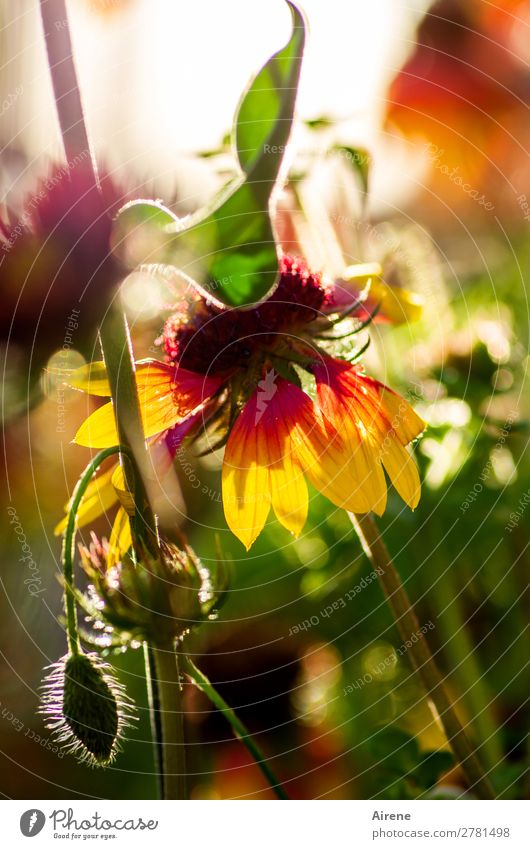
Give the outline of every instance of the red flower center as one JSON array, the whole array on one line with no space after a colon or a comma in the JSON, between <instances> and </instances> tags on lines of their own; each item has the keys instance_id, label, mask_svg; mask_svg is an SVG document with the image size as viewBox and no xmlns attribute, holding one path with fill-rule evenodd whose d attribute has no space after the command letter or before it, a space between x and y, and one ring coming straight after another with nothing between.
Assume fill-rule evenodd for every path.
<instances>
[{"instance_id":1,"label":"red flower center","mask_svg":"<svg viewBox=\"0 0 530 849\"><path fill-rule=\"evenodd\" d=\"M286 256L280 260L280 279L277 288L267 301L250 310L223 309L202 297L197 295L167 320L163 334L163 342L168 362L180 365L192 371L203 373L218 374L234 368L246 368L259 351L271 351L320 316L331 295L320 274L311 273L303 259Z\"/></svg>"}]
</instances>

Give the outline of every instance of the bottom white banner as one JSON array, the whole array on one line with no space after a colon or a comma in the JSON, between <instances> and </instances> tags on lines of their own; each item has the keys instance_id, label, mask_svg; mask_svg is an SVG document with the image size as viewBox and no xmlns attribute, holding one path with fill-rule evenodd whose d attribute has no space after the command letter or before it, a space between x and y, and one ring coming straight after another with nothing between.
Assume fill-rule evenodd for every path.
<instances>
[{"instance_id":1,"label":"bottom white banner","mask_svg":"<svg viewBox=\"0 0 530 849\"><path fill-rule=\"evenodd\" d=\"M468 847L483 846L514 849L528 849L530 842L528 819L529 808L525 802L443 801L399 802L361 801L299 801L288 803L257 801L195 801L191 802L83 800L75 801L6 801L2 801L2 847L28 846L28 840L35 838L34 847L57 846L65 842L83 844L99 842L124 847L205 847L212 845L234 849L270 849L271 841L280 849L293 845L307 849L328 849L332 845L342 848L400 846L415 847L458 846Z\"/></svg>"}]
</instances>

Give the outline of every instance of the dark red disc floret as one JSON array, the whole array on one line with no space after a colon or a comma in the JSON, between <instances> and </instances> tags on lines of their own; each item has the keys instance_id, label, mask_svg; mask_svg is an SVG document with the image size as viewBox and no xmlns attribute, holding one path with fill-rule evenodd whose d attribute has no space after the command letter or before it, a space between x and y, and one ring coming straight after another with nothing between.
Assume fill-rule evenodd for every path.
<instances>
[{"instance_id":1,"label":"dark red disc floret","mask_svg":"<svg viewBox=\"0 0 530 849\"><path fill-rule=\"evenodd\" d=\"M237 367L246 367L256 350L270 348L284 334L295 334L299 329L319 316L329 299L328 289L320 273L311 273L303 259L285 255L280 262L280 279L277 287L271 296L257 307L247 310L222 308L198 295L194 295L188 303L169 318L164 326L163 341L167 361L200 373L221 373Z\"/></svg>"}]
</instances>

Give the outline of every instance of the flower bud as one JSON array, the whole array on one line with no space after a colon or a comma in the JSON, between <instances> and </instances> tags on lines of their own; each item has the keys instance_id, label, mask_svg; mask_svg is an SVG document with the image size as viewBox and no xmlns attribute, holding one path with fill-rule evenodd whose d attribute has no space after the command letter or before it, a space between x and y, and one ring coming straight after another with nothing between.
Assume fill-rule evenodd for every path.
<instances>
[{"instance_id":1,"label":"flower bud","mask_svg":"<svg viewBox=\"0 0 530 849\"><path fill-rule=\"evenodd\" d=\"M173 544L163 543L157 556L142 547L136 556L126 553L115 567L108 568L109 546L105 540L99 541L93 534L90 548L80 547L82 565L92 584L87 595L80 599L85 609L96 622L96 627L117 632L124 643L146 640L154 644L165 645L172 640L181 638L193 627L209 617L217 599L209 572L189 547L182 550Z\"/></svg>"},{"instance_id":2,"label":"flower bud","mask_svg":"<svg viewBox=\"0 0 530 849\"><path fill-rule=\"evenodd\" d=\"M105 765L113 760L119 748L119 742L124 729L134 717L131 712L133 704L126 695L123 687L114 677L110 665L104 662L95 654L81 654L67 655L51 666L51 670L44 680L40 712L45 718L47 727L52 730L56 739L67 751L92 765Z\"/></svg>"}]
</instances>

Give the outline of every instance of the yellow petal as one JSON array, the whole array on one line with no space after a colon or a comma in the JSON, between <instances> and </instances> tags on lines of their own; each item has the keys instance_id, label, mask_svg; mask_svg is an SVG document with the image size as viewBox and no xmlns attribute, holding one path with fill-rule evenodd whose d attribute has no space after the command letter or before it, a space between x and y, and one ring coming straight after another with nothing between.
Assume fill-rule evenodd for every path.
<instances>
[{"instance_id":1,"label":"yellow petal","mask_svg":"<svg viewBox=\"0 0 530 849\"><path fill-rule=\"evenodd\" d=\"M92 448L105 448L117 445L119 441L116 426L112 401L108 402L93 413L85 420L78 430L73 441L79 445Z\"/></svg>"},{"instance_id":2,"label":"yellow petal","mask_svg":"<svg viewBox=\"0 0 530 849\"><path fill-rule=\"evenodd\" d=\"M422 318L424 306L424 300L422 296L410 290L404 289L397 286L391 286L380 280L373 279L370 288L370 297L381 303L381 313L391 320L393 323L398 324L412 322Z\"/></svg>"},{"instance_id":3,"label":"yellow petal","mask_svg":"<svg viewBox=\"0 0 530 849\"><path fill-rule=\"evenodd\" d=\"M135 511L135 503L132 494L126 486L123 468L120 463L116 467L112 476L112 483L122 506L129 515L134 515Z\"/></svg>"},{"instance_id":4,"label":"yellow petal","mask_svg":"<svg viewBox=\"0 0 530 849\"><path fill-rule=\"evenodd\" d=\"M381 455L382 462L396 490L408 506L413 509L417 506L421 493L421 485L418 470L414 459L407 449L394 437L390 436L387 440Z\"/></svg>"},{"instance_id":5,"label":"yellow petal","mask_svg":"<svg viewBox=\"0 0 530 849\"><path fill-rule=\"evenodd\" d=\"M300 414L297 431L298 437L297 452L304 470L312 485L337 506L353 512L369 512L371 505L366 492L355 478L350 464L351 452L347 445L337 433L326 433L323 427L306 419Z\"/></svg>"},{"instance_id":6,"label":"yellow petal","mask_svg":"<svg viewBox=\"0 0 530 849\"><path fill-rule=\"evenodd\" d=\"M352 478L357 486L363 493L369 505L370 510L381 516L386 509L387 497L387 485L381 464L379 460L377 450L368 439L359 433L357 444L351 441L349 443L351 457L349 465Z\"/></svg>"},{"instance_id":7,"label":"yellow petal","mask_svg":"<svg viewBox=\"0 0 530 849\"><path fill-rule=\"evenodd\" d=\"M264 527L269 513L271 500L269 471L267 467L258 462L258 429L254 427L246 428L246 422L241 421L243 414L239 414L227 444L222 472L222 495L225 518L230 529L248 550Z\"/></svg>"},{"instance_id":8,"label":"yellow petal","mask_svg":"<svg viewBox=\"0 0 530 849\"><path fill-rule=\"evenodd\" d=\"M270 476L272 500L272 506L277 517L281 524L297 537L302 530L307 519L308 507L308 494L307 485L300 464L292 455L292 449L287 448L282 457L270 466Z\"/></svg>"},{"instance_id":9,"label":"yellow petal","mask_svg":"<svg viewBox=\"0 0 530 849\"><path fill-rule=\"evenodd\" d=\"M387 388L381 387L381 397L382 403L392 427L402 445L406 445L419 436L426 427L426 423L417 414L408 402L401 396Z\"/></svg>"},{"instance_id":10,"label":"yellow petal","mask_svg":"<svg viewBox=\"0 0 530 849\"><path fill-rule=\"evenodd\" d=\"M107 375L105 364L103 361L97 361L85 365L73 371L66 381L69 386L89 394L107 397L111 397L111 390Z\"/></svg>"},{"instance_id":11,"label":"yellow petal","mask_svg":"<svg viewBox=\"0 0 530 849\"><path fill-rule=\"evenodd\" d=\"M109 569L114 567L128 550L132 544L132 540L129 517L124 509L120 507L116 515L113 525L109 541L109 550L107 564Z\"/></svg>"},{"instance_id":12,"label":"yellow petal","mask_svg":"<svg viewBox=\"0 0 530 849\"><path fill-rule=\"evenodd\" d=\"M88 486L80 503L76 519L76 527L84 527L108 511L117 502L117 495L112 483L113 467L93 479ZM68 519L66 515L54 530L55 535L61 535L65 531ZM65 511L68 512L71 506L72 498L65 506Z\"/></svg>"},{"instance_id":13,"label":"yellow petal","mask_svg":"<svg viewBox=\"0 0 530 849\"><path fill-rule=\"evenodd\" d=\"M383 272L381 265L376 262L370 262L351 265L344 269L340 278L346 282L355 282L359 287L370 283L370 292L375 278L380 278Z\"/></svg>"}]
</instances>

